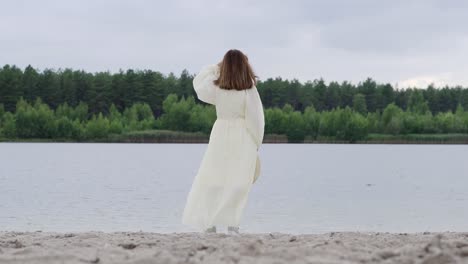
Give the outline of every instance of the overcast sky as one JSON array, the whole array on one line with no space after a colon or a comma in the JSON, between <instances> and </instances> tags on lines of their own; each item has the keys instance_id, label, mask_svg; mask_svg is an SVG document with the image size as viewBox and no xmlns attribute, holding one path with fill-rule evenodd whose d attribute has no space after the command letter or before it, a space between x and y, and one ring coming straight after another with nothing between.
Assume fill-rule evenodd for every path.
<instances>
[{"instance_id":1,"label":"overcast sky","mask_svg":"<svg viewBox=\"0 0 468 264\"><path fill-rule=\"evenodd\" d=\"M82 69L93 72L109 70L113 72L123 69L152 69L167 74L173 71L177 76L184 68L195 74L203 65L219 62L227 50L233 48L240 49L246 53L260 79L279 76L290 79L296 78L302 81L313 80L322 77L327 81L349 81L356 83L370 77L381 83L389 82L401 88L408 86L426 86L431 82L437 85L468 85L468 1L460 0L355 0L291 1L260 0L256 1L236 0L168 0L164 1L122 0L87 0L73 1L59 0L23 1L19 0L9 1L0 0L0 65L13 64L23 67L30 64L41 70L45 68L65 68Z\"/></svg>"}]
</instances>

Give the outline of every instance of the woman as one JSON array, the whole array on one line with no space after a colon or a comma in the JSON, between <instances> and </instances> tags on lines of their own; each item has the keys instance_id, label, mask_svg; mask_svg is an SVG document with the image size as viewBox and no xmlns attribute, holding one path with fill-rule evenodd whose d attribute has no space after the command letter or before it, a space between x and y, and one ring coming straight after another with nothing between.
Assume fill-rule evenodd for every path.
<instances>
[{"instance_id":1,"label":"woman","mask_svg":"<svg viewBox=\"0 0 468 264\"><path fill-rule=\"evenodd\" d=\"M196 176L192 185L183 214L182 223L199 228L209 233L216 233L216 226L227 226L229 234L238 234L240 219L252 185L258 175L259 167L258 150L263 140L264 128L264 119L263 106L256 88L256 77L246 57L240 50L228 50L221 63L204 67L198 75L193 79L193 85L198 98L207 103L215 105L217 117L210 134L209 143Z\"/></svg>"}]
</instances>

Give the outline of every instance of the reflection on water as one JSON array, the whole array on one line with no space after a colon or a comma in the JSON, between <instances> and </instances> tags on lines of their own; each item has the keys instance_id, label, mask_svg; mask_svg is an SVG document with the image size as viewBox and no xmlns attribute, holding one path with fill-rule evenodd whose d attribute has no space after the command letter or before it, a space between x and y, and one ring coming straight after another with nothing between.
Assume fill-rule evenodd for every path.
<instances>
[{"instance_id":1,"label":"reflection on water","mask_svg":"<svg viewBox=\"0 0 468 264\"><path fill-rule=\"evenodd\" d=\"M468 231L468 166L466 162L468 147L447 145L348 145L284 144L266 144L261 147L262 174L252 190L242 221L241 229L247 232L273 232L312 233L334 231L355 231L359 230L401 232L438 231ZM0 230L33 231L37 230L70 232L91 230L110 231L135 231L174 232L195 231L181 224L181 215L187 194L205 150L206 144L121 144L57 143L0 143Z\"/></svg>"}]
</instances>

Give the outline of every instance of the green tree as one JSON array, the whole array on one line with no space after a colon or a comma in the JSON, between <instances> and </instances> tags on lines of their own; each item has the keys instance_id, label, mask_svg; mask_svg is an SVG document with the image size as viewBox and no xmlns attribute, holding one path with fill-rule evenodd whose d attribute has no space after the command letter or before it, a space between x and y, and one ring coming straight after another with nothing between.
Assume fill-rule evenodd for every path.
<instances>
[{"instance_id":1,"label":"green tree","mask_svg":"<svg viewBox=\"0 0 468 264\"><path fill-rule=\"evenodd\" d=\"M467 133L468 131L468 113L465 112L463 106L460 104L459 103L455 112L455 130L459 133Z\"/></svg>"},{"instance_id":2,"label":"green tree","mask_svg":"<svg viewBox=\"0 0 468 264\"><path fill-rule=\"evenodd\" d=\"M43 103L41 99L37 98L34 103L34 105L31 105L23 99L19 100L16 107L17 108L16 115L16 132L18 137L23 138L54 138L56 135L57 129L54 112L50 108L47 104Z\"/></svg>"},{"instance_id":3,"label":"green tree","mask_svg":"<svg viewBox=\"0 0 468 264\"><path fill-rule=\"evenodd\" d=\"M122 115L115 105L115 104L112 103L109 109L109 115L108 117L110 121L119 120L123 119L122 118Z\"/></svg>"},{"instance_id":4,"label":"green tree","mask_svg":"<svg viewBox=\"0 0 468 264\"><path fill-rule=\"evenodd\" d=\"M88 104L89 108L89 112L92 114L102 113L106 114L109 107L110 102L110 98L107 97L109 93L112 88L112 80L111 76L107 71L102 73L98 73L92 78L91 85L86 94L86 100Z\"/></svg>"},{"instance_id":5,"label":"green tree","mask_svg":"<svg viewBox=\"0 0 468 264\"><path fill-rule=\"evenodd\" d=\"M313 106L307 106L305 110L303 116L303 117L305 124L305 130L306 134L311 136L313 139L317 139L319 133L320 123L320 113L317 112Z\"/></svg>"},{"instance_id":6,"label":"green tree","mask_svg":"<svg viewBox=\"0 0 468 264\"><path fill-rule=\"evenodd\" d=\"M285 134L286 130L286 117L282 110L276 107L274 108L270 108L265 110L265 133L268 134Z\"/></svg>"},{"instance_id":7,"label":"green tree","mask_svg":"<svg viewBox=\"0 0 468 264\"><path fill-rule=\"evenodd\" d=\"M0 104L0 120L2 120L2 118L5 113L5 109L3 104Z\"/></svg>"},{"instance_id":8,"label":"green tree","mask_svg":"<svg viewBox=\"0 0 468 264\"><path fill-rule=\"evenodd\" d=\"M86 121L88 118L89 113L88 112L88 105L85 103L80 101L80 102L75 108L73 114L72 119L76 119L82 122Z\"/></svg>"},{"instance_id":9,"label":"green tree","mask_svg":"<svg viewBox=\"0 0 468 264\"><path fill-rule=\"evenodd\" d=\"M188 72L185 68L181 74L177 81L177 84L175 88L175 92L180 96L187 98L190 96L195 96L194 91L192 83L193 82L193 78Z\"/></svg>"},{"instance_id":10,"label":"green tree","mask_svg":"<svg viewBox=\"0 0 468 264\"><path fill-rule=\"evenodd\" d=\"M399 134L402 130L403 126L402 121L402 117L403 111L397 106L393 103L390 103L384 110L382 114L382 124L383 132L393 134Z\"/></svg>"},{"instance_id":11,"label":"green tree","mask_svg":"<svg viewBox=\"0 0 468 264\"><path fill-rule=\"evenodd\" d=\"M432 115L429 111L425 114L417 114L413 112L406 112L402 114L402 133L423 133L426 131L430 132L432 129Z\"/></svg>"},{"instance_id":12,"label":"green tree","mask_svg":"<svg viewBox=\"0 0 468 264\"><path fill-rule=\"evenodd\" d=\"M6 65L0 69L0 103L4 105L5 109L10 112L14 112L16 103L20 98L23 94L21 83L22 71L15 66Z\"/></svg>"},{"instance_id":13,"label":"green tree","mask_svg":"<svg viewBox=\"0 0 468 264\"><path fill-rule=\"evenodd\" d=\"M164 77L161 73L148 70L143 72L141 79L143 87L143 91L146 96L145 102L147 102L152 110L153 110L154 116L159 117L162 113L162 103L165 98L165 81Z\"/></svg>"},{"instance_id":14,"label":"green tree","mask_svg":"<svg viewBox=\"0 0 468 264\"><path fill-rule=\"evenodd\" d=\"M286 135L289 143L298 143L303 142L306 134L306 126L304 121L300 112L296 111L291 112L287 113L287 120Z\"/></svg>"},{"instance_id":15,"label":"green tree","mask_svg":"<svg viewBox=\"0 0 468 264\"><path fill-rule=\"evenodd\" d=\"M57 122L57 132L56 137L60 138L73 139L79 140L82 139L83 135L83 129L79 121L77 120L71 120L67 117L65 116L61 116L63 117L58 118L56 122Z\"/></svg>"},{"instance_id":16,"label":"green tree","mask_svg":"<svg viewBox=\"0 0 468 264\"><path fill-rule=\"evenodd\" d=\"M380 122L381 116L380 112L375 112L373 113L368 113L366 119L368 122L368 132L371 133L379 133L381 130Z\"/></svg>"},{"instance_id":17,"label":"green tree","mask_svg":"<svg viewBox=\"0 0 468 264\"><path fill-rule=\"evenodd\" d=\"M124 127L122 121L119 119L113 119L115 120L111 120L109 124L109 133L118 134L122 133L124 131Z\"/></svg>"},{"instance_id":18,"label":"green tree","mask_svg":"<svg viewBox=\"0 0 468 264\"><path fill-rule=\"evenodd\" d=\"M182 131L190 131L189 123L190 121L190 111L194 104L194 100L185 100L185 97L178 100L177 95L171 94L164 100L163 105L163 113L161 119L162 128L171 130Z\"/></svg>"},{"instance_id":19,"label":"green tree","mask_svg":"<svg viewBox=\"0 0 468 264\"><path fill-rule=\"evenodd\" d=\"M53 109L54 109L61 103L62 97L60 89L60 84L58 74L54 71L50 69L46 69L40 76L37 86L40 93L40 97L43 102Z\"/></svg>"},{"instance_id":20,"label":"green tree","mask_svg":"<svg viewBox=\"0 0 468 264\"><path fill-rule=\"evenodd\" d=\"M16 125L15 116L10 112L6 112L3 116L2 125L0 128L0 135L2 135L7 138L15 138L17 137L16 132Z\"/></svg>"},{"instance_id":21,"label":"green tree","mask_svg":"<svg viewBox=\"0 0 468 264\"><path fill-rule=\"evenodd\" d=\"M353 113L348 121L346 132L344 138L345 139L352 143L353 143L359 140L363 140L367 138L368 134L368 128L369 124L367 119L359 113Z\"/></svg>"},{"instance_id":22,"label":"green tree","mask_svg":"<svg viewBox=\"0 0 468 264\"><path fill-rule=\"evenodd\" d=\"M414 89L416 90L413 90L409 98L408 105L409 110L412 112L419 114L425 114L429 111L429 107L427 101L424 100L423 94L420 90Z\"/></svg>"},{"instance_id":23,"label":"green tree","mask_svg":"<svg viewBox=\"0 0 468 264\"><path fill-rule=\"evenodd\" d=\"M97 139L104 138L108 136L110 126L109 121L107 118L103 117L102 112L97 115L93 115L91 119L87 122L85 132L86 137L92 139L96 138Z\"/></svg>"},{"instance_id":24,"label":"green tree","mask_svg":"<svg viewBox=\"0 0 468 264\"><path fill-rule=\"evenodd\" d=\"M211 129L216 119L216 112L214 107L209 105L205 106L197 104L198 105L194 105L190 112L189 126L189 130L195 132L202 132L208 134L211 132ZM192 98L194 97L189 97Z\"/></svg>"},{"instance_id":25,"label":"green tree","mask_svg":"<svg viewBox=\"0 0 468 264\"><path fill-rule=\"evenodd\" d=\"M21 79L21 83L22 87L24 93L23 98L28 101L34 101L36 98L41 96L39 89L38 91L39 74L31 65L28 65L25 69Z\"/></svg>"},{"instance_id":26,"label":"green tree","mask_svg":"<svg viewBox=\"0 0 468 264\"><path fill-rule=\"evenodd\" d=\"M364 115L365 114L367 114L367 109L365 96L363 94L357 93L359 94L355 94L353 98L353 109L357 112Z\"/></svg>"},{"instance_id":27,"label":"green tree","mask_svg":"<svg viewBox=\"0 0 468 264\"><path fill-rule=\"evenodd\" d=\"M77 91L76 86L74 80L74 73L72 69L65 69L64 71L60 72L59 77L60 88L62 97L61 98L61 102L67 103L67 104L71 106L75 106L78 104Z\"/></svg>"},{"instance_id":28,"label":"green tree","mask_svg":"<svg viewBox=\"0 0 468 264\"><path fill-rule=\"evenodd\" d=\"M325 99L326 95L327 87L324 80L320 79L321 80L315 80L313 83L313 101L312 103L318 111L329 110L325 104Z\"/></svg>"},{"instance_id":29,"label":"green tree","mask_svg":"<svg viewBox=\"0 0 468 264\"><path fill-rule=\"evenodd\" d=\"M376 112L378 103L377 100L377 85L375 81L370 78L368 78L362 83L358 85L358 92L363 94L365 96L366 100L366 104L368 111L372 112Z\"/></svg>"}]
</instances>

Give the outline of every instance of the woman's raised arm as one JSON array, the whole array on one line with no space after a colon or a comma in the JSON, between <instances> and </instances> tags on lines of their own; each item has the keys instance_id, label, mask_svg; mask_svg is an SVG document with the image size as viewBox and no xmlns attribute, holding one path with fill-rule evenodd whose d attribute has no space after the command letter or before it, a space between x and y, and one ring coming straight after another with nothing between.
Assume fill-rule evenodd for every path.
<instances>
[{"instance_id":1,"label":"woman's raised arm","mask_svg":"<svg viewBox=\"0 0 468 264\"><path fill-rule=\"evenodd\" d=\"M219 75L219 66L216 64L203 67L201 71L197 74L193 80L193 86L199 100L203 101L207 103L215 105L216 93L216 87L213 81L217 79Z\"/></svg>"}]
</instances>

